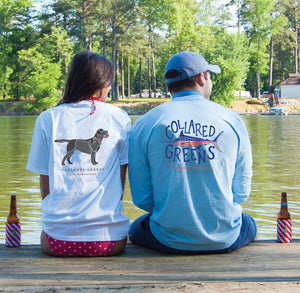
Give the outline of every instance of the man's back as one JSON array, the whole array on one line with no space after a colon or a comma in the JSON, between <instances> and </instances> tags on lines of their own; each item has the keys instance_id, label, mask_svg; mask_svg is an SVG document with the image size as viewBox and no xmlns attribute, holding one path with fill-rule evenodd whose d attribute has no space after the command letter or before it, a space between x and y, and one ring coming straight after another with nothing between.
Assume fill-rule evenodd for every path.
<instances>
[{"instance_id":1,"label":"man's back","mask_svg":"<svg viewBox=\"0 0 300 293\"><path fill-rule=\"evenodd\" d=\"M239 235L241 222L241 214L242 210L239 204L245 200L250 194L252 160L250 143L245 125L239 116L231 111L202 97L197 91L184 91L176 94L171 101L154 109L138 120L133 129L130 143L129 162L129 172L133 201L139 207L151 213L150 226L153 235L162 243L173 248L187 250L214 250L223 249L231 245Z\"/></svg>"},{"instance_id":2,"label":"man's back","mask_svg":"<svg viewBox=\"0 0 300 293\"><path fill-rule=\"evenodd\" d=\"M239 115L219 105L209 101L212 90L211 72L218 74L222 72L218 65L209 64L202 55L190 51L184 51L173 55L167 63L165 70L165 80L173 100L154 109L136 121L131 133L129 152L129 176L133 201L140 208L148 212L134 221L130 226L129 236L132 243L139 244L162 252L178 254L187 253L219 253L230 252L249 244L255 238L257 227L252 217L243 212L240 204L249 196L251 188L252 164L251 147L246 127Z\"/></svg>"}]
</instances>

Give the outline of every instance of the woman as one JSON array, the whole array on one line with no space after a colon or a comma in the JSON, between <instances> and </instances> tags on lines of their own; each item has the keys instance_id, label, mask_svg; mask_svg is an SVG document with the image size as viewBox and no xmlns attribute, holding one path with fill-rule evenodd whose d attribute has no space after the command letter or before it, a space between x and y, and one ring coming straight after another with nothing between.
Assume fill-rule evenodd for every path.
<instances>
[{"instance_id":1,"label":"woman","mask_svg":"<svg viewBox=\"0 0 300 293\"><path fill-rule=\"evenodd\" d=\"M44 112L37 118L36 122L27 166L28 170L40 174L40 187L42 199L41 209L43 214L42 223L41 245L44 252L50 255L65 256L103 256L119 254L124 250L129 226L129 219L122 214L123 210L122 200L128 159L128 138L131 125L130 117L123 111L105 102L114 77L114 68L111 62L101 55L87 51L75 54L71 63L63 97L59 105Z\"/></svg>"}]
</instances>

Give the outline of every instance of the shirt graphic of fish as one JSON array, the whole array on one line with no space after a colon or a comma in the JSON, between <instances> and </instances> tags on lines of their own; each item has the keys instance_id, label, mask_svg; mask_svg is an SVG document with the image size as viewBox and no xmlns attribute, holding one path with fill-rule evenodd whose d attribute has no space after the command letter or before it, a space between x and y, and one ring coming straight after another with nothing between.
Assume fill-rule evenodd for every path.
<instances>
[{"instance_id":1,"label":"shirt graphic of fish","mask_svg":"<svg viewBox=\"0 0 300 293\"><path fill-rule=\"evenodd\" d=\"M219 151L221 151L217 143L217 141L220 136L224 131L222 131L218 134L214 140L212 140L196 137L188 136L183 133L183 131L182 130L179 136L175 141L171 142L171 144L181 147L194 147L198 148L203 145L213 144Z\"/></svg>"}]
</instances>

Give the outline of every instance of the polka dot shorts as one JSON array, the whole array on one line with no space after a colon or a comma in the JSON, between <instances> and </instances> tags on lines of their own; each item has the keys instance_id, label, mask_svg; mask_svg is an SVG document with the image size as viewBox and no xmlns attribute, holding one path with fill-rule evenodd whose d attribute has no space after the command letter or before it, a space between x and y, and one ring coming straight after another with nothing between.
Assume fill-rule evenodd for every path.
<instances>
[{"instance_id":1,"label":"polka dot shorts","mask_svg":"<svg viewBox=\"0 0 300 293\"><path fill-rule=\"evenodd\" d=\"M53 238L46 234L51 250L56 256L92 256L96 257L101 256L109 256L116 244L116 241L101 241L83 242L67 241L57 240Z\"/></svg>"}]
</instances>

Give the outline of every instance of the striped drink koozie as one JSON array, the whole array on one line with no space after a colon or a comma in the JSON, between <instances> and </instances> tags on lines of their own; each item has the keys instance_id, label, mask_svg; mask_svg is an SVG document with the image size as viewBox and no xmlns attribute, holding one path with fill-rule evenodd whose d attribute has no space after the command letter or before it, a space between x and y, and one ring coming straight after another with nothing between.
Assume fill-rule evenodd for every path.
<instances>
[{"instance_id":1,"label":"striped drink koozie","mask_svg":"<svg viewBox=\"0 0 300 293\"><path fill-rule=\"evenodd\" d=\"M19 247L21 244L21 223L6 223L6 243L5 245L9 247Z\"/></svg>"},{"instance_id":2,"label":"striped drink koozie","mask_svg":"<svg viewBox=\"0 0 300 293\"><path fill-rule=\"evenodd\" d=\"M21 225L20 221L19 216L17 213L16 195L11 195L10 212L7 218L6 229L6 246L9 247L19 247L21 244Z\"/></svg>"},{"instance_id":3,"label":"striped drink koozie","mask_svg":"<svg viewBox=\"0 0 300 293\"><path fill-rule=\"evenodd\" d=\"M284 243L288 243L292 241L292 224L291 219L277 219L277 242Z\"/></svg>"},{"instance_id":4,"label":"striped drink koozie","mask_svg":"<svg viewBox=\"0 0 300 293\"><path fill-rule=\"evenodd\" d=\"M284 243L288 243L292 241L292 224L290 214L288 210L287 196L286 192L282 192L281 197L281 206L280 211L278 215L277 222L277 242Z\"/></svg>"}]
</instances>

